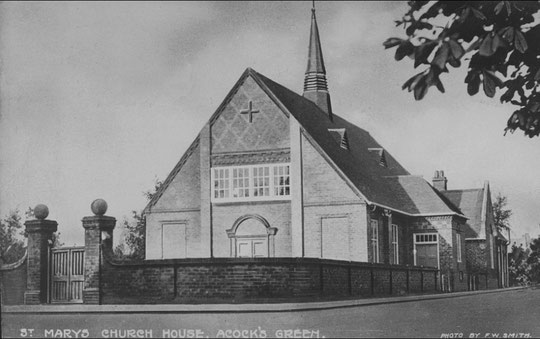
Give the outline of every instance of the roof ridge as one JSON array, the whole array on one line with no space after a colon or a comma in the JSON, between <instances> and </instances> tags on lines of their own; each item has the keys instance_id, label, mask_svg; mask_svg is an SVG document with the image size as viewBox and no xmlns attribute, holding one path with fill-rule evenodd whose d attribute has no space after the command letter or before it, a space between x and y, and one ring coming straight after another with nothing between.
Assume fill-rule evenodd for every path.
<instances>
[{"instance_id":1,"label":"roof ridge","mask_svg":"<svg viewBox=\"0 0 540 339\"><path fill-rule=\"evenodd\" d=\"M424 179L425 178L421 175L411 174L405 174L407 175L403 174L405 175L395 175L381 176L382 178L386 178L403 177L416 177Z\"/></svg>"},{"instance_id":2,"label":"roof ridge","mask_svg":"<svg viewBox=\"0 0 540 339\"><path fill-rule=\"evenodd\" d=\"M145 214L152 206L156 204L159 199L183 166L199 142L201 132L207 124L212 124L222 110L228 103L237 91L239 87L246 78L251 75L255 78L258 73L252 67L247 67L231 89L214 112L203 126L192 143L191 143L173 169L166 178L161 186L151 200L147 204L143 210Z\"/></svg>"},{"instance_id":3,"label":"roof ridge","mask_svg":"<svg viewBox=\"0 0 540 339\"><path fill-rule=\"evenodd\" d=\"M444 190L444 192L457 192L474 191L479 191L485 189L483 188L469 188L465 189L456 189L448 190Z\"/></svg>"},{"instance_id":4,"label":"roof ridge","mask_svg":"<svg viewBox=\"0 0 540 339\"><path fill-rule=\"evenodd\" d=\"M148 211L151 207L155 205L166 189L174 179L183 166L189 158L193 153L195 149L199 144L200 136L200 132L194 140L186 150L171 172L169 174L163 182L162 184L143 210L143 214Z\"/></svg>"}]
</instances>

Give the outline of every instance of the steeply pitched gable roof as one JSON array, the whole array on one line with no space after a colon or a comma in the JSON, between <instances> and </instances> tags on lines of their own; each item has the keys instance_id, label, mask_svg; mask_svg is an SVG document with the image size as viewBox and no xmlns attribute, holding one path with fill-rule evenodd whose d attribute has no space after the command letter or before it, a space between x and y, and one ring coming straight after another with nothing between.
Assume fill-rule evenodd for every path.
<instances>
[{"instance_id":1,"label":"steeply pitched gable roof","mask_svg":"<svg viewBox=\"0 0 540 339\"><path fill-rule=\"evenodd\" d=\"M478 189L449 190L440 192L453 203L453 204L459 208L468 219L465 229L465 238L485 238L485 227L483 227L483 220L482 215L484 212L484 199L485 193L483 188Z\"/></svg>"},{"instance_id":2,"label":"steeply pitched gable roof","mask_svg":"<svg viewBox=\"0 0 540 339\"><path fill-rule=\"evenodd\" d=\"M417 176L411 176L389 153L385 151L386 167L379 165L379 161L374 161L373 156L368 148L382 148L369 133L335 114L331 120L316 104L279 84L254 71L249 70L253 77L272 98L287 109L301 125L305 132L306 137L313 140L320 149L346 178L363 196L370 203L395 210L410 215L449 215L453 214L462 215L459 211L445 203L425 180ZM335 141L329 129L345 128L347 132L349 145L349 150L340 147Z\"/></svg>"},{"instance_id":3,"label":"steeply pitched gable roof","mask_svg":"<svg viewBox=\"0 0 540 339\"><path fill-rule=\"evenodd\" d=\"M374 204L386 208L411 216L428 215L459 215L464 217L460 210L445 201L425 180L418 176L412 176L403 168L391 154L385 151L386 166L379 166L380 159L375 159L369 148L383 148L367 131L334 114L332 119L313 102L258 73L248 67L209 120L211 124L232 97L247 76L251 76L266 93L287 116L292 115L299 123L303 130L303 134L313 145L329 162L349 185L370 204ZM185 162L181 159L169 175L160 189L152 200L146 205L145 212L154 205ZM349 148L345 150L337 143L329 130L333 129L345 129L347 133Z\"/></svg>"}]
</instances>

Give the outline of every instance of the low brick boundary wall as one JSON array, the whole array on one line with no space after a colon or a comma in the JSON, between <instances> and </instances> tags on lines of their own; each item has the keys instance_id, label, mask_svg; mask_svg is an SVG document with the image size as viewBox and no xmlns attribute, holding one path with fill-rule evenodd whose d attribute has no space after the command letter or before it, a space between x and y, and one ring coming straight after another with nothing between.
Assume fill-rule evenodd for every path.
<instances>
[{"instance_id":1,"label":"low brick boundary wall","mask_svg":"<svg viewBox=\"0 0 540 339\"><path fill-rule=\"evenodd\" d=\"M24 295L27 285L27 254L25 253L23 257L16 262L11 264L2 265L0 268L0 296L2 305L18 305L24 303Z\"/></svg>"},{"instance_id":2,"label":"low brick boundary wall","mask_svg":"<svg viewBox=\"0 0 540 339\"><path fill-rule=\"evenodd\" d=\"M432 293L437 291L437 269L307 258L233 258L154 260L135 262L116 262L109 254L105 254L102 262L100 295L102 304L210 303L214 302L243 303L255 302L304 301L319 299L329 300L356 297L403 295L411 293Z\"/></svg>"}]
</instances>

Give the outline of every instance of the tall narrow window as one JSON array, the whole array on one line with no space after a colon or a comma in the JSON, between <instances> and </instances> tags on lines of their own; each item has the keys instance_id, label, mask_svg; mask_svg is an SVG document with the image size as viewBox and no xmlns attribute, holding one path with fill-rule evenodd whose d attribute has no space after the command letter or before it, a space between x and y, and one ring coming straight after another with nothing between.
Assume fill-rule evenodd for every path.
<instances>
[{"instance_id":1,"label":"tall narrow window","mask_svg":"<svg viewBox=\"0 0 540 339\"><path fill-rule=\"evenodd\" d=\"M379 262L379 250L378 229L378 221L376 220L371 220L371 235L372 255L372 260L375 264Z\"/></svg>"},{"instance_id":2,"label":"tall narrow window","mask_svg":"<svg viewBox=\"0 0 540 339\"><path fill-rule=\"evenodd\" d=\"M233 192L232 196L235 198L250 197L249 186L250 188L249 179L249 168L232 168L233 176Z\"/></svg>"},{"instance_id":3,"label":"tall narrow window","mask_svg":"<svg viewBox=\"0 0 540 339\"><path fill-rule=\"evenodd\" d=\"M457 262L462 262L461 243L461 235L458 233L456 233L456 242L457 258Z\"/></svg>"},{"instance_id":4,"label":"tall narrow window","mask_svg":"<svg viewBox=\"0 0 540 339\"><path fill-rule=\"evenodd\" d=\"M490 252L491 268L494 269L494 257L493 252L494 254L493 240L493 236L494 235L490 234L489 239L490 243L489 250Z\"/></svg>"},{"instance_id":5,"label":"tall narrow window","mask_svg":"<svg viewBox=\"0 0 540 339\"><path fill-rule=\"evenodd\" d=\"M214 169L214 198L229 198L229 168L220 168L218 169Z\"/></svg>"},{"instance_id":6,"label":"tall narrow window","mask_svg":"<svg viewBox=\"0 0 540 339\"><path fill-rule=\"evenodd\" d=\"M270 196L270 166L263 166L261 167L253 167L253 196L257 197L266 196Z\"/></svg>"},{"instance_id":7,"label":"tall narrow window","mask_svg":"<svg viewBox=\"0 0 540 339\"><path fill-rule=\"evenodd\" d=\"M282 165L274 167L274 196L286 196L290 195L290 182L289 165Z\"/></svg>"},{"instance_id":8,"label":"tall narrow window","mask_svg":"<svg viewBox=\"0 0 540 339\"><path fill-rule=\"evenodd\" d=\"M393 264L399 264L399 242L398 229L398 225L392 224L392 237L393 257Z\"/></svg>"}]
</instances>

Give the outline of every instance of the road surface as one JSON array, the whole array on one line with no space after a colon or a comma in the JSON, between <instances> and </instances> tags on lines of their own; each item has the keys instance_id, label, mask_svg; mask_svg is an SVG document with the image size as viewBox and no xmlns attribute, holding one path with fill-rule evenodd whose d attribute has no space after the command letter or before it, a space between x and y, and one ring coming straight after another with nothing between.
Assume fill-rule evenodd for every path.
<instances>
[{"instance_id":1,"label":"road surface","mask_svg":"<svg viewBox=\"0 0 540 339\"><path fill-rule=\"evenodd\" d=\"M146 314L142 313L128 314L117 313L99 314L91 313L51 314L2 314L2 337L190 337L302 337L446 337L450 338L469 337L540 337L540 289L528 289L441 299L311 311L243 313L158 313Z\"/></svg>"}]
</instances>

